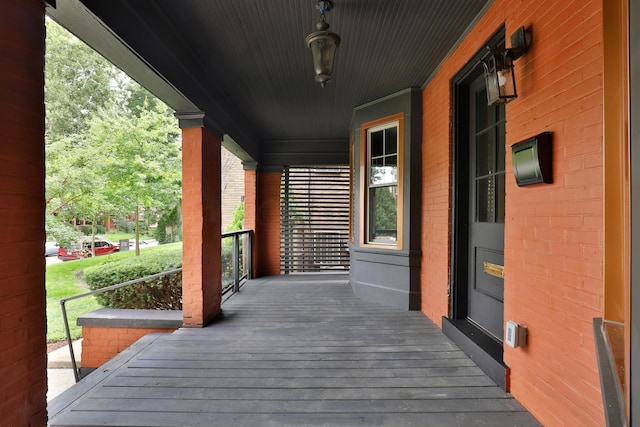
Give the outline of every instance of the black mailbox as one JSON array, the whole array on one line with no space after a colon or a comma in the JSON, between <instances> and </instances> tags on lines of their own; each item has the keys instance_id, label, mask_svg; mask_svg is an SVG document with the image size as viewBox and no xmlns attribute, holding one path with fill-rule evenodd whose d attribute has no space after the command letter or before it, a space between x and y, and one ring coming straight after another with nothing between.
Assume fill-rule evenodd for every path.
<instances>
[{"instance_id":1,"label":"black mailbox","mask_svg":"<svg viewBox=\"0 0 640 427\"><path fill-rule=\"evenodd\" d=\"M552 183L552 132L544 132L532 138L522 141L511 146L512 150L512 160L515 179L518 186L524 186L539 183Z\"/></svg>"}]
</instances>

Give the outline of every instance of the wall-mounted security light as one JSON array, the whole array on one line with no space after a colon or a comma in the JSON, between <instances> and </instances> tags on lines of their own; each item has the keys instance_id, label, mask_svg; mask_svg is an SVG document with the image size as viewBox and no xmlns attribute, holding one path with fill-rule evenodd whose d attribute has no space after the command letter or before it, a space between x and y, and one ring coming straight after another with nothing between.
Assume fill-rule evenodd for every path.
<instances>
[{"instance_id":1,"label":"wall-mounted security light","mask_svg":"<svg viewBox=\"0 0 640 427\"><path fill-rule=\"evenodd\" d=\"M531 40L531 33L526 31L524 27L520 27L511 37L512 48L507 48L489 47L490 53L488 60L482 61L485 70L484 74L488 101L488 106L504 104L516 98L517 96L515 76L513 66L513 61L521 57L528 50Z\"/></svg>"}]
</instances>

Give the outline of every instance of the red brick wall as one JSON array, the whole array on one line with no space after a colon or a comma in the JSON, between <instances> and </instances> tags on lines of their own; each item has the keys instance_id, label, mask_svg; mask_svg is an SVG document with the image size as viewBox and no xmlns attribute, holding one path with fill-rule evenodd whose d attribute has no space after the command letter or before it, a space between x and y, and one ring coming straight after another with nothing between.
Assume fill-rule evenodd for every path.
<instances>
[{"instance_id":1,"label":"red brick wall","mask_svg":"<svg viewBox=\"0 0 640 427\"><path fill-rule=\"evenodd\" d=\"M562 2L550 0L514 3L506 0L497 0L446 62L423 93L423 233L422 290L423 312L435 321L447 315L449 270L451 166L450 101L450 79L501 25L505 23L507 39L520 26L532 27L533 39L531 50L516 62L515 71L519 97L507 105L507 170L505 244L505 318L529 326L529 347L516 349L505 348L505 362L511 369L511 393L545 425L604 425L603 412L592 330L592 318L602 316L603 220L602 17L601 2L580 0ZM544 131L554 132L554 184L519 188L514 181L509 146Z\"/></svg>"},{"instance_id":2,"label":"red brick wall","mask_svg":"<svg viewBox=\"0 0 640 427\"><path fill-rule=\"evenodd\" d=\"M44 77L43 72L44 50L44 4L39 0L23 0L18 2L1 0L0 11L0 124L0 248L0 392L0 425L46 425L46 333L43 243L45 239L44 226Z\"/></svg>"},{"instance_id":3,"label":"red brick wall","mask_svg":"<svg viewBox=\"0 0 640 427\"><path fill-rule=\"evenodd\" d=\"M280 188L281 172L259 172L248 170L245 173L245 227L254 230L253 251L253 273L254 277L280 274Z\"/></svg>"},{"instance_id":4,"label":"red brick wall","mask_svg":"<svg viewBox=\"0 0 640 427\"><path fill-rule=\"evenodd\" d=\"M82 349L81 366L84 368L97 368L107 362L148 333L157 332L172 332L176 329L148 328L118 328L100 327L84 326L82 329Z\"/></svg>"},{"instance_id":5,"label":"red brick wall","mask_svg":"<svg viewBox=\"0 0 640 427\"><path fill-rule=\"evenodd\" d=\"M183 321L185 326L202 326L208 324L220 313L221 297L221 258L220 193L220 140L201 127L183 129L182 141L183 147L183 210Z\"/></svg>"}]
</instances>

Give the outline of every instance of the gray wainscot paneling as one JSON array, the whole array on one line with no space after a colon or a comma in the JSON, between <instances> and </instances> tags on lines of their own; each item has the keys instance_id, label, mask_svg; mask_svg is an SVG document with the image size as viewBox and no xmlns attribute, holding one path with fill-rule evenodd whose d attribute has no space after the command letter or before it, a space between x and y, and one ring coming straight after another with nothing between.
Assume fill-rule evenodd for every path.
<instances>
[{"instance_id":1,"label":"gray wainscot paneling","mask_svg":"<svg viewBox=\"0 0 640 427\"><path fill-rule=\"evenodd\" d=\"M354 225L354 240L350 247L350 283L354 292L358 297L385 305L408 310L419 310L421 305L420 284L421 230L420 224L421 202L421 173L422 99L420 90L411 88L397 93L355 109L351 123L351 133L354 141L353 166L356 172L360 170L360 153L361 145L360 136L361 124L369 122L399 113L404 113L404 162L403 215L400 219L403 225L402 248L390 248L370 247L360 243L360 212L365 208L358 205L362 186L358 173L354 173Z\"/></svg>"},{"instance_id":2,"label":"gray wainscot paneling","mask_svg":"<svg viewBox=\"0 0 640 427\"><path fill-rule=\"evenodd\" d=\"M419 284L420 266L420 253L414 253L410 254L393 252L376 252L352 246L351 257L351 285L355 295L366 300L373 301L392 307L408 310L419 310L421 301Z\"/></svg>"}]
</instances>

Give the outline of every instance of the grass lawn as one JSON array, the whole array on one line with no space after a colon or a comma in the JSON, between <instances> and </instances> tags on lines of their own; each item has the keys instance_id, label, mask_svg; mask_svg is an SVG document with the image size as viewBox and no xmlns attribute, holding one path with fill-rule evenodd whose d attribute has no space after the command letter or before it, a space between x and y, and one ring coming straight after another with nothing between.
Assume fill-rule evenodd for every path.
<instances>
[{"instance_id":1,"label":"grass lawn","mask_svg":"<svg viewBox=\"0 0 640 427\"><path fill-rule=\"evenodd\" d=\"M117 231L119 232L111 232L99 235L102 236L114 243L118 243L120 239L121 240L135 240L135 233L127 233ZM141 233L140 236L140 240L150 240L154 238L152 236Z\"/></svg>"},{"instance_id":2,"label":"grass lawn","mask_svg":"<svg viewBox=\"0 0 640 427\"><path fill-rule=\"evenodd\" d=\"M92 258L70 261L47 265L46 274L46 286L47 296L46 300L47 322L47 341L51 342L66 339L64 324L60 303L60 299L90 291L82 279L84 269L91 266L100 265L135 255L135 251L130 250ZM87 297L67 302L66 306L72 338L81 338L81 328L76 325L77 317L90 312L101 307L93 296ZM144 248L140 251L144 254L167 250L174 248L182 243L174 243L166 245Z\"/></svg>"}]
</instances>

